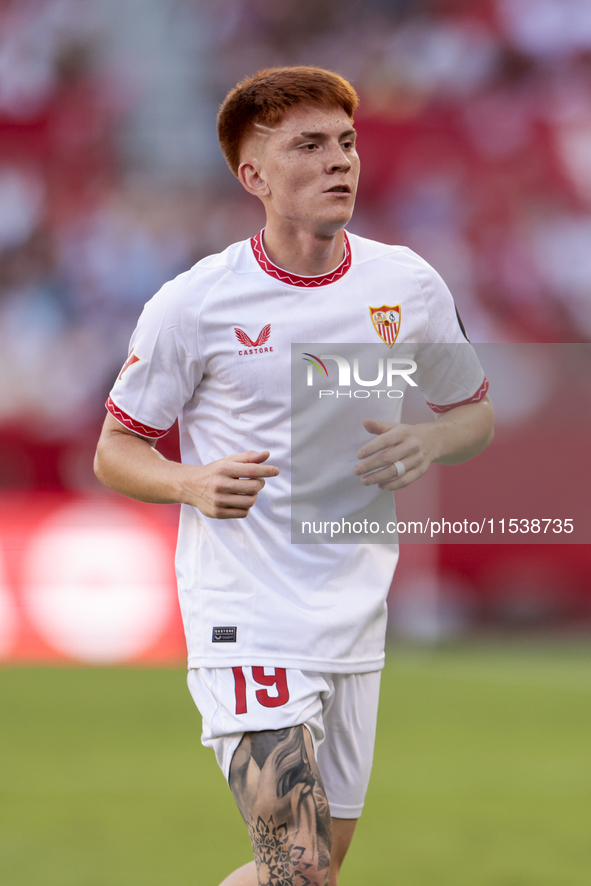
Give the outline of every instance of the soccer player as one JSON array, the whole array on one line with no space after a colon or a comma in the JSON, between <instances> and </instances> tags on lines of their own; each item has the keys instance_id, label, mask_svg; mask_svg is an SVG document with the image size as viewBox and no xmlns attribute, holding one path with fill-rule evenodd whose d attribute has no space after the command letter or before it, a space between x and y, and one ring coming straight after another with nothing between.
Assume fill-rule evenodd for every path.
<instances>
[{"instance_id":1,"label":"soccer player","mask_svg":"<svg viewBox=\"0 0 591 886\"><path fill-rule=\"evenodd\" d=\"M290 342L375 343L387 357L393 342L465 342L450 293L437 273L410 250L369 241L344 232L353 210L360 166L352 117L358 100L351 85L334 73L317 68L295 67L266 70L238 84L223 103L218 119L219 141L231 169L247 192L261 200L267 216L264 232L205 259L166 285L147 303L131 342L131 352L113 388L96 458L96 474L108 487L145 502L182 503L176 570L189 655L189 688L203 716L203 744L213 748L247 826L255 859L228 877L223 886L334 886L364 802L372 762L380 672L384 658L386 599L398 555L397 545L347 544L290 544ZM414 426L368 419L345 473L362 487L397 491L418 479L433 461L450 465L471 458L489 445L494 417L483 372L468 344L468 357L449 366L449 380L423 374L422 392L438 414L434 421ZM153 446L179 416L182 465L165 460Z\"/></svg>"}]
</instances>

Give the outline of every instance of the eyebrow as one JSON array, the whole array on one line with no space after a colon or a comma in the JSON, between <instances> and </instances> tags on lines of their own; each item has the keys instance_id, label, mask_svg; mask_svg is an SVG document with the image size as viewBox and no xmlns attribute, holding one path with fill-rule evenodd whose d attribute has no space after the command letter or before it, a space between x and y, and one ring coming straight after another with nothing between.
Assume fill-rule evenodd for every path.
<instances>
[{"instance_id":1,"label":"eyebrow","mask_svg":"<svg viewBox=\"0 0 591 886\"><path fill-rule=\"evenodd\" d=\"M294 141L300 138L314 139L325 140L330 137L327 133L323 132L301 132L299 135L294 137ZM350 129L343 132L338 137L341 138L357 134L355 129Z\"/></svg>"}]
</instances>

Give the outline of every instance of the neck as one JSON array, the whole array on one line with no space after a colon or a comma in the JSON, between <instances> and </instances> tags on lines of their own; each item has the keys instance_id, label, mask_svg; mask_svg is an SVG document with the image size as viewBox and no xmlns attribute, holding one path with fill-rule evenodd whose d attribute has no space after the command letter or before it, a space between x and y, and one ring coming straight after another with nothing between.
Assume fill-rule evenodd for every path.
<instances>
[{"instance_id":1,"label":"neck","mask_svg":"<svg viewBox=\"0 0 591 886\"><path fill-rule=\"evenodd\" d=\"M330 236L314 234L307 231L292 229L282 230L277 226L268 223L263 238L265 251L271 261L285 271L303 276L315 276L329 273L337 268L345 256L343 228Z\"/></svg>"}]
</instances>

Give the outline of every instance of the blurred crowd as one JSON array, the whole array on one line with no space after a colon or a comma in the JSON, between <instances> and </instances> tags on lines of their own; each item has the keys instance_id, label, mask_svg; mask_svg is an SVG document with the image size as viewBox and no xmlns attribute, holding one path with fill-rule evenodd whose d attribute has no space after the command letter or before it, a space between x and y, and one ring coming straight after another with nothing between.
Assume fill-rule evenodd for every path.
<instances>
[{"instance_id":1,"label":"blurred crowd","mask_svg":"<svg viewBox=\"0 0 591 886\"><path fill-rule=\"evenodd\" d=\"M128 338L143 304L168 279L206 255L259 230L263 213L241 190L224 165L215 140L215 111L228 89L245 75L278 64L318 64L349 77L362 97L356 120L362 159L361 188L351 231L413 248L438 268L451 288L471 338L476 341L588 341L591 328L591 4L575 0L164 0L0 0L0 486L85 488L92 484L91 455L109 388L127 353Z\"/></svg>"}]
</instances>

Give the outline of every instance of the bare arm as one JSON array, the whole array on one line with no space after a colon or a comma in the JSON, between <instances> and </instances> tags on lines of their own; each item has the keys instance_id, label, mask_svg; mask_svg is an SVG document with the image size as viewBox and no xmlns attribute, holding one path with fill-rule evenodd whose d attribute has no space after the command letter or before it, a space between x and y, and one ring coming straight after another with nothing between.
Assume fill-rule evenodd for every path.
<instances>
[{"instance_id":1,"label":"bare arm","mask_svg":"<svg viewBox=\"0 0 591 886\"><path fill-rule=\"evenodd\" d=\"M108 414L105 420L95 456L95 474L104 485L131 498L154 503L183 503L195 506L207 516L222 519L246 517L265 483L265 478L279 475L279 468L264 464L270 453L252 451L234 454L204 466L185 465L167 460L154 447L154 443L130 431Z\"/></svg>"},{"instance_id":2,"label":"bare arm","mask_svg":"<svg viewBox=\"0 0 591 886\"><path fill-rule=\"evenodd\" d=\"M363 485L377 484L383 489L394 490L406 487L423 475L432 462L451 465L467 461L485 449L493 439L494 411L488 394L483 400L453 408L432 422L416 425L392 424L371 420L364 421L365 429L376 436L358 451L357 456L361 461L354 469L354 473L360 476ZM399 479L395 461L402 461L407 472Z\"/></svg>"}]
</instances>

